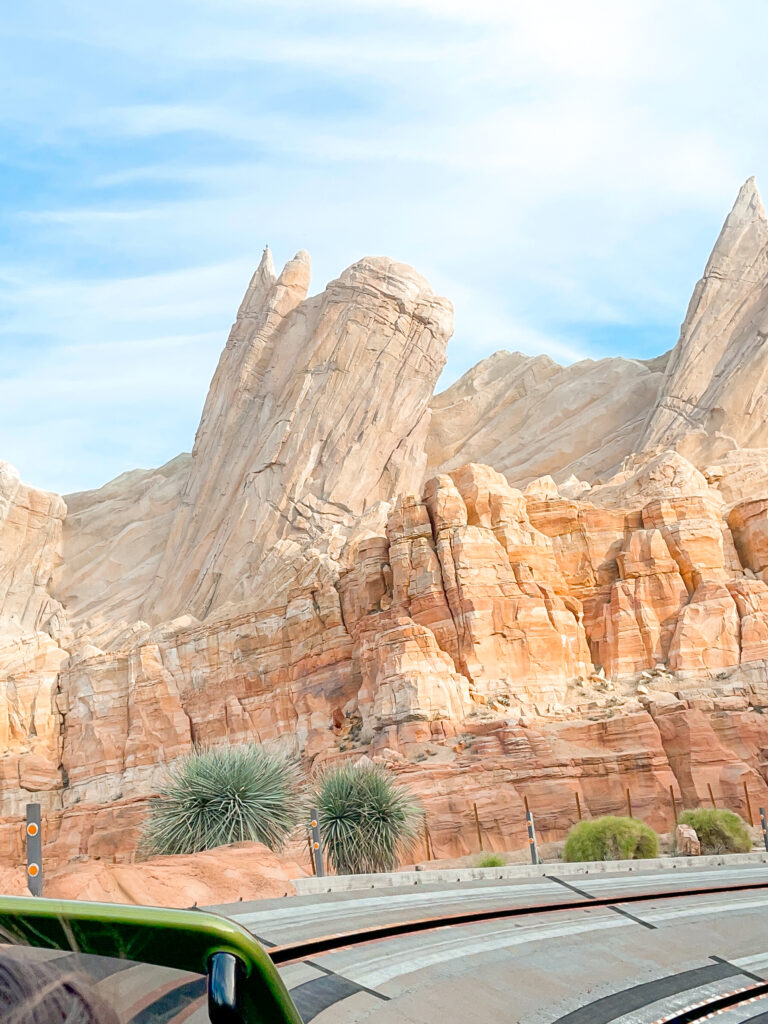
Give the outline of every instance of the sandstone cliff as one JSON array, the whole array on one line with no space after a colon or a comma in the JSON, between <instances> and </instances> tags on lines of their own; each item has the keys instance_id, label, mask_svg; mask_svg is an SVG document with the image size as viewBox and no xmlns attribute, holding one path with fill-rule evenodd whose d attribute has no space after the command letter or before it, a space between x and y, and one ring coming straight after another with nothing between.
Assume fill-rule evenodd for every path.
<instances>
[{"instance_id":1,"label":"sandstone cliff","mask_svg":"<svg viewBox=\"0 0 768 1024\"><path fill-rule=\"evenodd\" d=\"M768 510L766 418L758 385L768 353L759 334L768 278L765 218L753 184L747 182L722 232L672 354L652 361L604 360L560 368L548 358L498 352L430 402L451 330L451 308L413 270L390 260L366 258L308 299L309 260L302 252L277 275L266 252L246 293L211 386L193 449L157 470L129 472L99 490L62 498L25 487L9 467L0 472L0 838L5 861L20 857L19 814L31 795L45 806L49 862L88 856L129 860L147 804L166 763L201 742L288 739L310 766L365 753L391 764L422 793L440 853L471 850L471 806L476 801L492 846L522 840L522 798L535 807L544 838L560 836L574 816L574 793L590 814L620 810L629 784L636 811L658 827L671 824L670 785L677 800L695 804L709 793L740 810L745 780L758 800L768 796L768 726Z\"/></svg>"}]
</instances>

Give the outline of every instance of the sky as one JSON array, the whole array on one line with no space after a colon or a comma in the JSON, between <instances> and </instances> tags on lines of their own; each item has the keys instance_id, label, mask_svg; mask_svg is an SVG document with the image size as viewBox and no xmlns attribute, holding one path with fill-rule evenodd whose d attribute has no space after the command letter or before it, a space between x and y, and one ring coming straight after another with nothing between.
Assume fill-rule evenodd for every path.
<instances>
[{"instance_id":1,"label":"sky","mask_svg":"<svg viewBox=\"0 0 768 1024\"><path fill-rule=\"evenodd\" d=\"M44 0L6 7L0 25L0 459L13 463L30 484L64 493L99 486L127 469L160 465L191 445L209 382L242 294L266 243L280 265L304 247L312 255L314 293L363 255L387 255L411 264L455 304L455 327L441 388L498 348L548 354L562 363L614 355L647 359L674 345L692 288L742 182L753 173L768 188L768 103L764 102L768 6L760 1L524 0L134 0L129 4Z\"/></svg>"}]
</instances>

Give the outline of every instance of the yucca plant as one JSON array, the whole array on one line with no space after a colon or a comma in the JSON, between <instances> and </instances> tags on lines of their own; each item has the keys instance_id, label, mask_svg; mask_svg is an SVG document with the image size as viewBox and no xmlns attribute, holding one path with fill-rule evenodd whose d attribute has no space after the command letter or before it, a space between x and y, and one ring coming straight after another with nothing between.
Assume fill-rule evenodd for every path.
<instances>
[{"instance_id":1,"label":"yucca plant","mask_svg":"<svg viewBox=\"0 0 768 1024\"><path fill-rule=\"evenodd\" d=\"M349 763L327 769L320 777L316 795L321 835L330 863L337 874L354 874L389 871L397 867L400 857L411 849L417 837L417 830L422 812L407 790L398 784L392 772L371 762L362 761L355 764Z\"/></svg>"},{"instance_id":2,"label":"yucca plant","mask_svg":"<svg viewBox=\"0 0 768 1024\"><path fill-rule=\"evenodd\" d=\"M167 772L167 779L158 797L152 800L149 816L144 825L140 849L148 855L189 854L243 841L259 841L274 850L281 848L306 813L303 779L298 762L276 750L269 750L254 743L235 746L199 749L176 762Z\"/></svg>"}]
</instances>

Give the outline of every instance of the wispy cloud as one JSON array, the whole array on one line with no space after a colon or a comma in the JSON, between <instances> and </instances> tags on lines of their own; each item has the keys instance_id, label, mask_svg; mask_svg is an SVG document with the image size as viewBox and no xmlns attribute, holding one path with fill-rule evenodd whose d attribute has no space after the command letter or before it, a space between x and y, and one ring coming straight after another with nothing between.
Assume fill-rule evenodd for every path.
<instances>
[{"instance_id":1,"label":"wispy cloud","mask_svg":"<svg viewBox=\"0 0 768 1024\"><path fill-rule=\"evenodd\" d=\"M94 485L132 466L163 461L190 444L205 388L252 267L267 241L283 260L304 246L312 252L315 290L365 253L385 253L412 264L456 304L456 329L443 384L498 347L548 353L561 362L605 354L613 338L623 354L649 355L647 337L657 338L659 349L673 343L690 291L740 181L753 172L768 180L768 110L753 99L768 13L745 0L683 0L679 3L544 0L540 5L486 0L204 0L191 6L176 0L97 8L86 0L72 0L41 19L30 4L6 13L0 28L0 104L3 186L0 205L0 455L15 462L32 482L66 490Z\"/></svg>"}]
</instances>

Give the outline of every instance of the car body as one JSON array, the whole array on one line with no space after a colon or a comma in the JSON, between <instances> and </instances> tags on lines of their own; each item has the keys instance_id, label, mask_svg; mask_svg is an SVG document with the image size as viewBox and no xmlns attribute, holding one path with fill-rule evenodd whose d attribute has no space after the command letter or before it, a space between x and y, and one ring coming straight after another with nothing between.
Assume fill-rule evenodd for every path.
<instances>
[{"instance_id":1,"label":"car body","mask_svg":"<svg viewBox=\"0 0 768 1024\"><path fill-rule=\"evenodd\" d=\"M1 896L0 901L0 942L49 950L67 950L88 957L113 958L207 976L208 1015L212 1024L303 1024L285 986L269 956L252 935L236 923L208 912L40 898Z\"/></svg>"}]
</instances>

